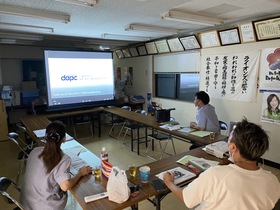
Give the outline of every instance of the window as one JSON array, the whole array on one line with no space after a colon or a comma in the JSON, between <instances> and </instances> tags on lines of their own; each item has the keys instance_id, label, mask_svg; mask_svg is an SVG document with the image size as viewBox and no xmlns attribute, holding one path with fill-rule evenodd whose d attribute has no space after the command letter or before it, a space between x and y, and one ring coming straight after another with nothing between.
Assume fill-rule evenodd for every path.
<instances>
[{"instance_id":1,"label":"window","mask_svg":"<svg viewBox=\"0 0 280 210\"><path fill-rule=\"evenodd\" d=\"M178 74L180 73L174 74L162 73L160 74L156 74L155 77L155 88L156 88L155 92L156 92L155 96L157 97L173 99L185 101L193 101L194 99L195 93L199 91L199 74L197 73L188 73Z\"/></svg>"}]
</instances>

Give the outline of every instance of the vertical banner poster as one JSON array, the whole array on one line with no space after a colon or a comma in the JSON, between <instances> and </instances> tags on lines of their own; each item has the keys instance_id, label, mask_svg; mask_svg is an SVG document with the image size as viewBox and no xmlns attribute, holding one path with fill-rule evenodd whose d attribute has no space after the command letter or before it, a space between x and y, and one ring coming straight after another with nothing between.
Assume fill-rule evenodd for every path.
<instances>
[{"instance_id":1,"label":"vertical banner poster","mask_svg":"<svg viewBox=\"0 0 280 210\"><path fill-rule=\"evenodd\" d=\"M251 102L255 100L257 91L257 85L258 71L260 55L260 51L251 51L251 52L228 54L218 55L205 55L201 57L200 89L205 91L209 93L211 97L216 98L247 102Z\"/></svg>"},{"instance_id":2,"label":"vertical banner poster","mask_svg":"<svg viewBox=\"0 0 280 210\"><path fill-rule=\"evenodd\" d=\"M280 90L280 49L279 47L277 48L271 48L263 49L261 53L260 73L260 90Z\"/></svg>"},{"instance_id":3,"label":"vertical banner poster","mask_svg":"<svg viewBox=\"0 0 280 210\"><path fill-rule=\"evenodd\" d=\"M280 93L278 92L264 92L263 95L262 112L261 117L261 121L263 122L267 122L276 124L280 125L280 106L279 108L280 102Z\"/></svg>"}]
</instances>

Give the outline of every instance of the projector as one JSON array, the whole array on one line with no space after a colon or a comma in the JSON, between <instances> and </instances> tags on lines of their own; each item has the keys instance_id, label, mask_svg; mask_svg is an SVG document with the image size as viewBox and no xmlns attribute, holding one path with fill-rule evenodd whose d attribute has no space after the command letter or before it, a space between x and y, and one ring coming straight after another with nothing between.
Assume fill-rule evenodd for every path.
<instances>
[{"instance_id":1,"label":"projector","mask_svg":"<svg viewBox=\"0 0 280 210\"><path fill-rule=\"evenodd\" d=\"M224 157L228 151L229 151L227 142L223 141L218 141L220 142L217 142L210 144L205 147L205 151L209 154L213 155L219 158L224 158Z\"/></svg>"}]
</instances>

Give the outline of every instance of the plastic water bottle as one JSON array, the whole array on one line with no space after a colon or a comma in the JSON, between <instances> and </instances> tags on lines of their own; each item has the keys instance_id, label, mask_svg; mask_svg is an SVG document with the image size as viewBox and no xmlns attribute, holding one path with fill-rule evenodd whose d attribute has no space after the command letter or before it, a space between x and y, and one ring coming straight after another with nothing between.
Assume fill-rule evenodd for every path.
<instances>
[{"instance_id":1,"label":"plastic water bottle","mask_svg":"<svg viewBox=\"0 0 280 210\"><path fill-rule=\"evenodd\" d=\"M100 154L101 161L106 160L104 161L108 161L109 157L108 159L108 154L105 147L102 147L101 156Z\"/></svg>"}]
</instances>

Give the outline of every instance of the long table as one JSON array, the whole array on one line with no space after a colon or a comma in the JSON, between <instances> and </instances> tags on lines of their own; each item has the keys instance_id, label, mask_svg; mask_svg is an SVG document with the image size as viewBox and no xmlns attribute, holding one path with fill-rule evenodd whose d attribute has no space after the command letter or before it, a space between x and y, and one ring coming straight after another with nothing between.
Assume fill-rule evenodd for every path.
<instances>
[{"instance_id":1,"label":"long table","mask_svg":"<svg viewBox=\"0 0 280 210\"><path fill-rule=\"evenodd\" d=\"M169 158L159 160L148 164L143 164L149 166L151 170L150 179L151 180L158 179L156 175L164 171L165 171L178 167L180 167L190 171L187 167L183 165L176 162L176 161L180 159L186 155L191 155L197 157L215 161L219 161L219 165L225 165L231 163L226 159L220 159L206 153L201 147L193 150L187 151L183 153L168 157ZM161 191L156 191L151 182L146 183L142 183L141 181L139 169L141 166L137 167L137 172L136 177L130 177L129 172L128 170L127 172L127 176L130 182L134 183L135 184L139 184L141 189L151 197L155 196L155 200L154 201L150 200L155 205L157 210L160 210L160 202L163 197L171 191L168 189ZM179 186L184 186L191 182L195 178L181 182Z\"/></svg>"},{"instance_id":2,"label":"long table","mask_svg":"<svg viewBox=\"0 0 280 210\"><path fill-rule=\"evenodd\" d=\"M156 191L150 183L144 184L140 182L139 171L135 178L131 178L127 172L129 180L129 186L133 186L136 184L140 184L139 195L133 198L129 198L126 202L119 204L110 201L106 198L85 204L84 197L106 191L107 179L103 177L97 181L92 175L84 176L71 190L71 192L77 201L83 209L96 209L100 210L115 209L122 209L131 206L136 210L138 206L138 203L147 199L153 196L156 198L156 208L160 210L160 199L169 191L161 192ZM141 115L136 113L127 111L117 108L104 109L106 111L131 120L162 131L167 132L173 135L199 142L205 144L209 144L209 137L201 138L187 134L181 133L177 131L167 131L164 129L160 128L154 117ZM210 155L198 148L194 150L189 151L154 162L146 165L151 167L151 179L155 179L155 175L163 171L174 168L179 165L175 162L185 155L192 155L198 157L204 157L204 158L218 161L222 164L227 164L226 160L221 160ZM57 117L56 113L53 115L41 115L27 116L21 119L22 123L25 125L30 136L34 139L39 140L32 131L46 128L50 122L49 118ZM76 141L72 140L61 145L64 150L75 147L82 147L87 151L82 153L79 156L86 161L91 166L95 166L96 164L100 164L100 158L89 151ZM225 137L221 135L215 135L215 142ZM104 110L94 109L94 111L100 112ZM182 183L184 185L192 180ZM185 166L180 165L181 167L186 168Z\"/></svg>"},{"instance_id":3,"label":"long table","mask_svg":"<svg viewBox=\"0 0 280 210\"><path fill-rule=\"evenodd\" d=\"M162 128L155 117L148 115L144 115L130 111L116 107L113 107L109 108L105 108L104 111L117 116L133 121L139 124L144 125L153 129L159 130L159 131L167 133L181 140L190 142L194 142L198 143L202 145L206 145L213 142L224 140L228 137L220 134L215 135L215 139L214 140L210 142L209 137L209 136L204 137L200 137L193 135L190 133L181 132L176 130L170 130ZM140 151L139 150L139 137L138 135L137 142L137 154L139 155ZM133 152L133 140L131 137L131 149Z\"/></svg>"},{"instance_id":4,"label":"long table","mask_svg":"<svg viewBox=\"0 0 280 210\"><path fill-rule=\"evenodd\" d=\"M137 169L136 177L132 177L129 175L129 171L126 171L128 179L128 186L135 186L137 183L140 186L139 195L133 198L131 197L125 202L119 204L111 201L107 198L88 203L85 203L84 198L86 196L97 194L106 191L107 182L108 180L103 175L101 179L95 179L93 175L89 175L84 177L70 190L74 197L83 209L113 210L116 209L116 210L123 209L130 206L134 209L138 209L138 203L142 201L147 200L151 201L156 206L156 210L160 210L161 208L160 204L162 199L169 193L170 193L169 189L164 190L160 191L156 191L151 182L146 183L142 183L141 180L139 170L140 165ZM176 162L178 160L186 155L191 155L197 157L201 157L210 160L218 161L220 165L229 164L229 161L226 159L220 159L208 154L200 148L199 148L189 151L157 161L148 164L144 164L151 168L151 173L150 180L158 179L156 175L164 171L169 170L175 168L179 166L187 170L189 170L187 167ZM95 166L96 164L100 164L100 159L94 154L87 150L87 152L80 153L80 157L86 161L90 166ZM63 149L77 147L77 146L84 147L74 140L65 143L62 147ZM195 178L181 182L179 186L184 186L191 182ZM149 199L154 196L156 196L154 200Z\"/></svg>"},{"instance_id":5,"label":"long table","mask_svg":"<svg viewBox=\"0 0 280 210\"><path fill-rule=\"evenodd\" d=\"M127 201L120 204L111 201L110 202L108 198L104 198L93 202L85 203L84 198L86 196L97 194L101 193L106 191L106 188L108 179L102 175L100 179L95 179L94 175L87 175L80 179L80 180L70 191L79 204L83 209L90 210L118 210L126 208L131 206L136 209L139 202L149 198L149 195L141 189L138 196L134 197L135 198L130 197ZM62 148L67 155L70 150L79 152L81 148L84 149L78 156L85 161L89 166L94 166L101 165L101 159L88 150L75 140L71 140L66 142L67 143L62 144ZM129 181L129 186L134 186L134 183Z\"/></svg>"},{"instance_id":6,"label":"long table","mask_svg":"<svg viewBox=\"0 0 280 210\"><path fill-rule=\"evenodd\" d=\"M39 115L28 115L21 118L21 122L23 123L26 128L28 133L33 140L39 141L40 139L35 135L33 131L36 130L45 129L51 121L51 119L56 119L75 116L89 114L97 114L98 120L98 133L100 138L101 132L101 125L100 114L105 110L101 107L99 108L86 109L82 110L70 111L54 113L50 113Z\"/></svg>"}]
</instances>

